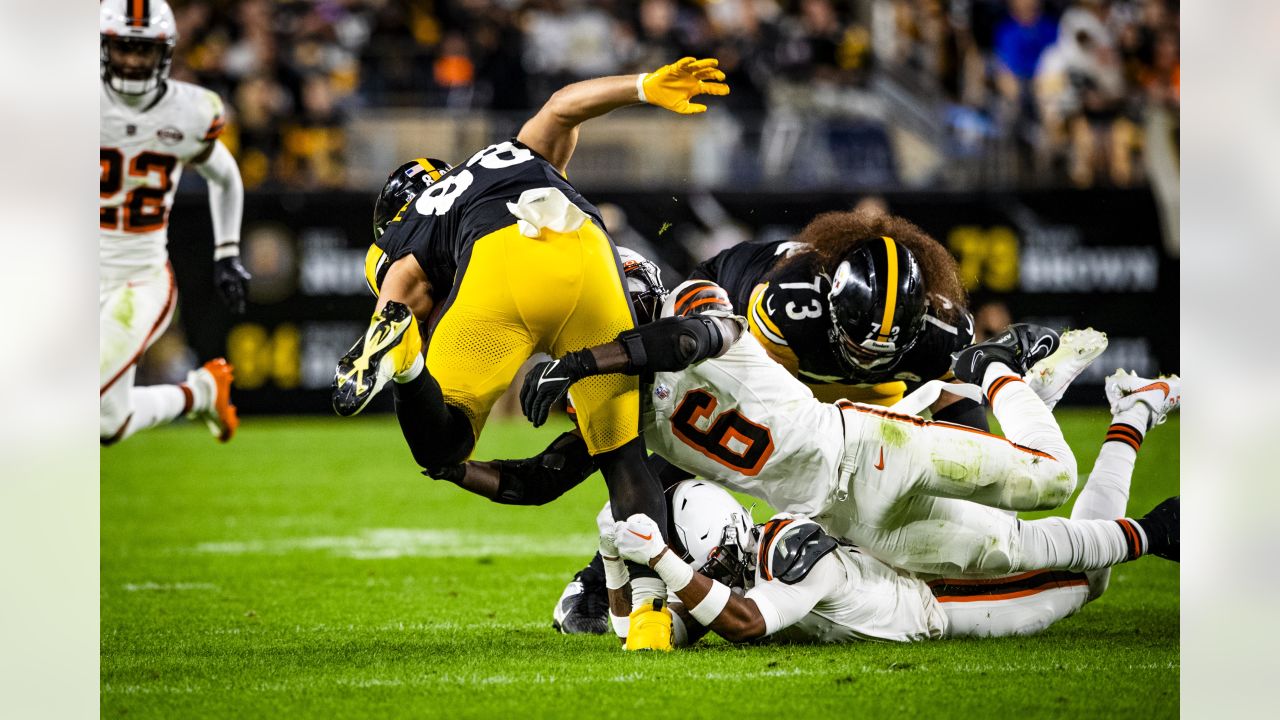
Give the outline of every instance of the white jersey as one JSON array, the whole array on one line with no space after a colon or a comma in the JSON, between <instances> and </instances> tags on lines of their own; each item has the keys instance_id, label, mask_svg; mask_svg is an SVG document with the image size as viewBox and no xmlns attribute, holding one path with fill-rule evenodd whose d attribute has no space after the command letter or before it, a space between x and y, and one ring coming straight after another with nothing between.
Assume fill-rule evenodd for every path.
<instances>
[{"instance_id":1,"label":"white jersey","mask_svg":"<svg viewBox=\"0 0 1280 720\"><path fill-rule=\"evenodd\" d=\"M814 515L834 502L846 445L842 412L838 407L818 401L807 387L769 357L757 340L745 331L723 356L699 362L680 372L656 372L643 422L647 447L682 469L762 500L779 510ZM688 281L669 294L662 316L699 313L731 315L726 295L722 309L714 304L712 294L725 292L708 281ZM700 297L717 309L694 308Z\"/></svg>"},{"instance_id":2,"label":"white jersey","mask_svg":"<svg viewBox=\"0 0 1280 720\"><path fill-rule=\"evenodd\" d=\"M777 569L776 552L804 527L813 523L802 517L781 513L764 526L754 585L745 595L755 602L765 621L767 635L777 640L833 643L865 640L909 642L942 638L948 631L948 617L926 583L912 574L897 570L849 546L839 546L817 559L801 579L773 577L770 573L770 562ZM771 534L770 526L782 526Z\"/></svg>"},{"instance_id":3,"label":"white jersey","mask_svg":"<svg viewBox=\"0 0 1280 720\"><path fill-rule=\"evenodd\" d=\"M225 123L222 102L216 93L193 84L170 80L162 96L152 107L135 109L124 104L104 84L100 84L100 266L106 271L163 265L167 259L167 221L183 166L202 153L221 133Z\"/></svg>"}]
</instances>

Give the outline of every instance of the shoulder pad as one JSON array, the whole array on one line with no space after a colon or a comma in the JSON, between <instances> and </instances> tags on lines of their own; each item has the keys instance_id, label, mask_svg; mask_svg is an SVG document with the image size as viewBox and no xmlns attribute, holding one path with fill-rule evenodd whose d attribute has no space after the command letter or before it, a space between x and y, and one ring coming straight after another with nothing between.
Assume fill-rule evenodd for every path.
<instances>
[{"instance_id":1,"label":"shoulder pad","mask_svg":"<svg viewBox=\"0 0 1280 720\"><path fill-rule=\"evenodd\" d=\"M710 313L734 316L732 305L726 291L717 284L709 280L690 280L684 282L668 294L661 315L665 317L673 316L678 317Z\"/></svg>"},{"instance_id":2,"label":"shoulder pad","mask_svg":"<svg viewBox=\"0 0 1280 720\"><path fill-rule=\"evenodd\" d=\"M838 543L816 523L808 520L792 518L778 518L765 523L760 542L760 575L766 580L777 579L786 584L795 584L804 579L822 557L836 549Z\"/></svg>"}]
</instances>

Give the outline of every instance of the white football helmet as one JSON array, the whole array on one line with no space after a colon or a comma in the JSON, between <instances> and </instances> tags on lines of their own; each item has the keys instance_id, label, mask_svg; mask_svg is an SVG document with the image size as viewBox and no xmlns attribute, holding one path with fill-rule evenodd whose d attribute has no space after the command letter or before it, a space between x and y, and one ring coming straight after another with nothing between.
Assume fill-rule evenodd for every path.
<instances>
[{"instance_id":1,"label":"white football helmet","mask_svg":"<svg viewBox=\"0 0 1280 720\"><path fill-rule=\"evenodd\" d=\"M100 61L102 78L112 90L125 95L142 95L154 90L168 77L178 34L174 14L165 0L102 0L100 7ZM137 56L137 60L130 62L122 60L126 54ZM114 63L111 56L113 48L118 56Z\"/></svg>"},{"instance_id":2,"label":"white football helmet","mask_svg":"<svg viewBox=\"0 0 1280 720\"><path fill-rule=\"evenodd\" d=\"M732 587L743 587L754 571L753 563L756 535L750 512L742 506L723 488L702 480L687 480L676 484L671 490L671 507L675 538L685 551L685 559L695 569Z\"/></svg>"}]
</instances>

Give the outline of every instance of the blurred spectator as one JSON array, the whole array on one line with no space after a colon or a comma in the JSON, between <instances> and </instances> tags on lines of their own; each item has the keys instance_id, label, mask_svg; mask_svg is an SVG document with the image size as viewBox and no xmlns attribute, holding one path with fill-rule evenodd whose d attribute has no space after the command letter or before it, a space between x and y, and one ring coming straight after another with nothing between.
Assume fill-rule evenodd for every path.
<instances>
[{"instance_id":1,"label":"blurred spectator","mask_svg":"<svg viewBox=\"0 0 1280 720\"><path fill-rule=\"evenodd\" d=\"M734 91L716 102L714 135L739 148L715 177L785 180L796 185L896 183L896 173L880 164L897 162L886 143L900 117L917 117L910 131L945 155L976 157L1022 143L1039 159L1038 174L1084 186L1101 182L1129 185L1151 173L1133 159L1145 147L1152 106L1162 109L1165 137L1176 139L1179 61L1177 0L521 0L192 0L174 3L180 40L173 74L219 91L229 105L228 141L241 161L248 186L333 187L342 182L343 127L354 111L393 107L499 112L492 127L503 133L561 85L590 76L645 71L687 55L719 57Z\"/></svg>"}]
</instances>

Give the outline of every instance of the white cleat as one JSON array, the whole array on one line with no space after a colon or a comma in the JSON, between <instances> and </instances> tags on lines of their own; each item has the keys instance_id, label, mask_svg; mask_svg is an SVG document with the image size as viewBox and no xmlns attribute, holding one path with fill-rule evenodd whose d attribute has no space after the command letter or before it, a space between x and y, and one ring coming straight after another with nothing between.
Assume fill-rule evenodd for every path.
<instances>
[{"instance_id":1,"label":"white cleat","mask_svg":"<svg viewBox=\"0 0 1280 720\"><path fill-rule=\"evenodd\" d=\"M1141 378L1132 372L1118 371L1105 379L1105 391L1113 415L1120 415L1140 405L1145 405L1149 411L1148 421L1144 431L1165 422L1169 413L1179 407L1181 392L1180 378L1176 375L1153 379Z\"/></svg>"},{"instance_id":2,"label":"white cleat","mask_svg":"<svg viewBox=\"0 0 1280 720\"><path fill-rule=\"evenodd\" d=\"M1072 382L1095 360L1108 348L1107 334L1090 328L1079 330L1070 330L1060 334L1060 345L1054 353L1033 365L1028 371L1024 379L1027 384L1042 400L1050 410L1054 408Z\"/></svg>"}]
</instances>

